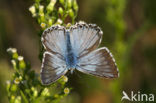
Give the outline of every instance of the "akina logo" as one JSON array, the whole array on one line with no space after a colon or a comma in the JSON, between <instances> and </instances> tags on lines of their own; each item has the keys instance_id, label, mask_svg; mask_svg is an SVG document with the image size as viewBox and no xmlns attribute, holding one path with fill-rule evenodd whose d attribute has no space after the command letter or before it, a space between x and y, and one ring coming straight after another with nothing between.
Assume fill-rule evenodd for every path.
<instances>
[{"instance_id":1,"label":"akina logo","mask_svg":"<svg viewBox=\"0 0 156 103\"><path fill-rule=\"evenodd\" d=\"M127 100L132 101L149 101L150 102L155 101L155 99L154 94L148 94L142 93L139 91L136 93L135 94L132 90L131 93L130 97L125 91L121 92L123 93L123 97L122 97L121 101Z\"/></svg>"}]
</instances>

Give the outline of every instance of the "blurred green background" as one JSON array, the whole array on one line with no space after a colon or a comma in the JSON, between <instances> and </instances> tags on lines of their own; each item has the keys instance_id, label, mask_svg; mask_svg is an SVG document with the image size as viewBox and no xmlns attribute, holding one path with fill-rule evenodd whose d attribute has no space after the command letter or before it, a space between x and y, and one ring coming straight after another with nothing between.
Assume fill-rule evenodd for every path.
<instances>
[{"instance_id":1,"label":"blurred green background","mask_svg":"<svg viewBox=\"0 0 156 103\"><path fill-rule=\"evenodd\" d=\"M104 33L102 42L101 46L107 46L113 54L116 60L119 70L121 76L117 79L112 80L106 79L101 79L90 76L77 72L69 76L70 86L74 89L71 93L65 100L66 103L121 103L122 91L124 91L130 95L131 91L144 93L149 94L156 94L156 75L155 77L156 69L156 5L156 0L78 0L79 8L78 16L76 21L82 20L88 23L94 23L101 27ZM6 89L6 81L11 77L13 72L12 68L6 49L9 47L14 47L18 49L19 54L24 56L26 61L30 62L32 67L36 72L40 71L41 64L38 57L39 51L39 39L38 32L40 28L35 19L31 17L31 13L27 9L33 4L34 0L0 0L0 103L8 103ZM124 102L127 103L128 101Z\"/></svg>"}]
</instances>

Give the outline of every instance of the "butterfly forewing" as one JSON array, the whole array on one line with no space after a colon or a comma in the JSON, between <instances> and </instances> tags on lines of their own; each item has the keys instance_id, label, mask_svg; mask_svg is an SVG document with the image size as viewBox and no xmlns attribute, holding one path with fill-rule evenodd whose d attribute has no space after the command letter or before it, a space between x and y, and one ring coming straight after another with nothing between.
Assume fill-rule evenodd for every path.
<instances>
[{"instance_id":1,"label":"butterfly forewing","mask_svg":"<svg viewBox=\"0 0 156 103\"><path fill-rule=\"evenodd\" d=\"M118 76L118 70L114 59L112 55L107 48L104 47L102 48L95 50L92 52L88 54L83 57L82 57L78 60L79 62L77 65L77 70L78 70L85 73L90 74L97 76L109 78L117 78Z\"/></svg>"},{"instance_id":2,"label":"butterfly forewing","mask_svg":"<svg viewBox=\"0 0 156 103\"><path fill-rule=\"evenodd\" d=\"M102 30L101 32L100 28L93 24L86 24L82 22L79 22L81 23L77 23L76 25L70 27L70 34L71 44L78 58L79 57L80 57L86 54L87 54L92 51L98 47L101 40L102 34Z\"/></svg>"},{"instance_id":3,"label":"butterfly forewing","mask_svg":"<svg viewBox=\"0 0 156 103\"><path fill-rule=\"evenodd\" d=\"M49 51L56 55L57 55L62 58L63 56L64 58L66 48L65 37L66 39L65 32L65 28L61 26L57 25L59 26L53 26L47 29L43 32L43 35L41 40L43 44L43 45L47 51Z\"/></svg>"},{"instance_id":4,"label":"butterfly forewing","mask_svg":"<svg viewBox=\"0 0 156 103\"><path fill-rule=\"evenodd\" d=\"M65 61L57 57L57 55L55 55L49 52L45 52L43 58L41 72L41 78L42 84L48 85L49 84L54 82L67 72L66 65Z\"/></svg>"}]
</instances>

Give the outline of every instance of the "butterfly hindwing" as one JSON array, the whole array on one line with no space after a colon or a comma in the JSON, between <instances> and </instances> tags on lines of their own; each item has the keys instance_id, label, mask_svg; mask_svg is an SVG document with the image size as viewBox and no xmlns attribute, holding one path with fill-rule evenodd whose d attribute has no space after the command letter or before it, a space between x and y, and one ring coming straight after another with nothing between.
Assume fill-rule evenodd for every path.
<instances>
[{"instance_id":1,"label":"butterfly hindwing","mask_svg":"<svg viewBox=\"0 0 156 103\"><path fill-rule=\"evenodd\" d=\"M78 70L84 73L91 74L97 76L109 78L117 78L118 76L118 70L114 59L112 55L106 47L105 47L95 50L92 52L88 54L83 57L82 57L78 60L79 62L77 65L77 70Z\"/></svg>"},{"instance_id":2,"label":"butterfly hindwing","mask_svg":"<svg viewBox=\"0 0 156 103\"><path fill-rule=\"evenodd\" d=\"M95 49L99 46L101 39L103 33L102 32L100 28L94 24L88 24L81 22L79 23L78 23L70 27L70 34L71 44L75 53L76 53L77 57L79 57L79 58L86 54L87 54Z\"/></svg>"},{"instance_id":3,"label":"butterfly hindwing","mask_svg":"<svg viewBox=\"0 0 156 103\"><path fill-rule=\"evenodd\" d=\"M42 84L47 85L56 81L57 80L67 72L66 65L65 61L57 57L57 55L55 55L49 52L45 52L43 57L41 71L41 78Z\"/></svg>"}]
</instances>

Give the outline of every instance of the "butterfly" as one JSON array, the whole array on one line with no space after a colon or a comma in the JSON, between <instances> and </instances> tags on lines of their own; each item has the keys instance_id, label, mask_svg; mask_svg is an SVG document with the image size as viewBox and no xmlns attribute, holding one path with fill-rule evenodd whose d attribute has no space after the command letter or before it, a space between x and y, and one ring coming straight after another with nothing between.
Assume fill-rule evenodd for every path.
<instances>
[{"instance_id":1,"label":"butterfly","mask_svg":"<svg viewBox=\"0 0 156 103\"><path fill-rule=\"evenodd\" d=\"M69 71L73 72L75 69L79 71L84 73L89 74L96 76L108 78L117 78L119 75L118 69L114 59L112 55L109 50L105 47L99 48L98 47L101 41L103 33L99 27L94 24L87 24L83 22L79 22L74 25L70 26L68 29L63 26L57 25L51 27L46 29L43 33L42 37L41 38L42 43L46 51L44 52L43 57L41 69L41 81L43 85L48 85L55 82Z\"/></svg>"}]
</instances>

